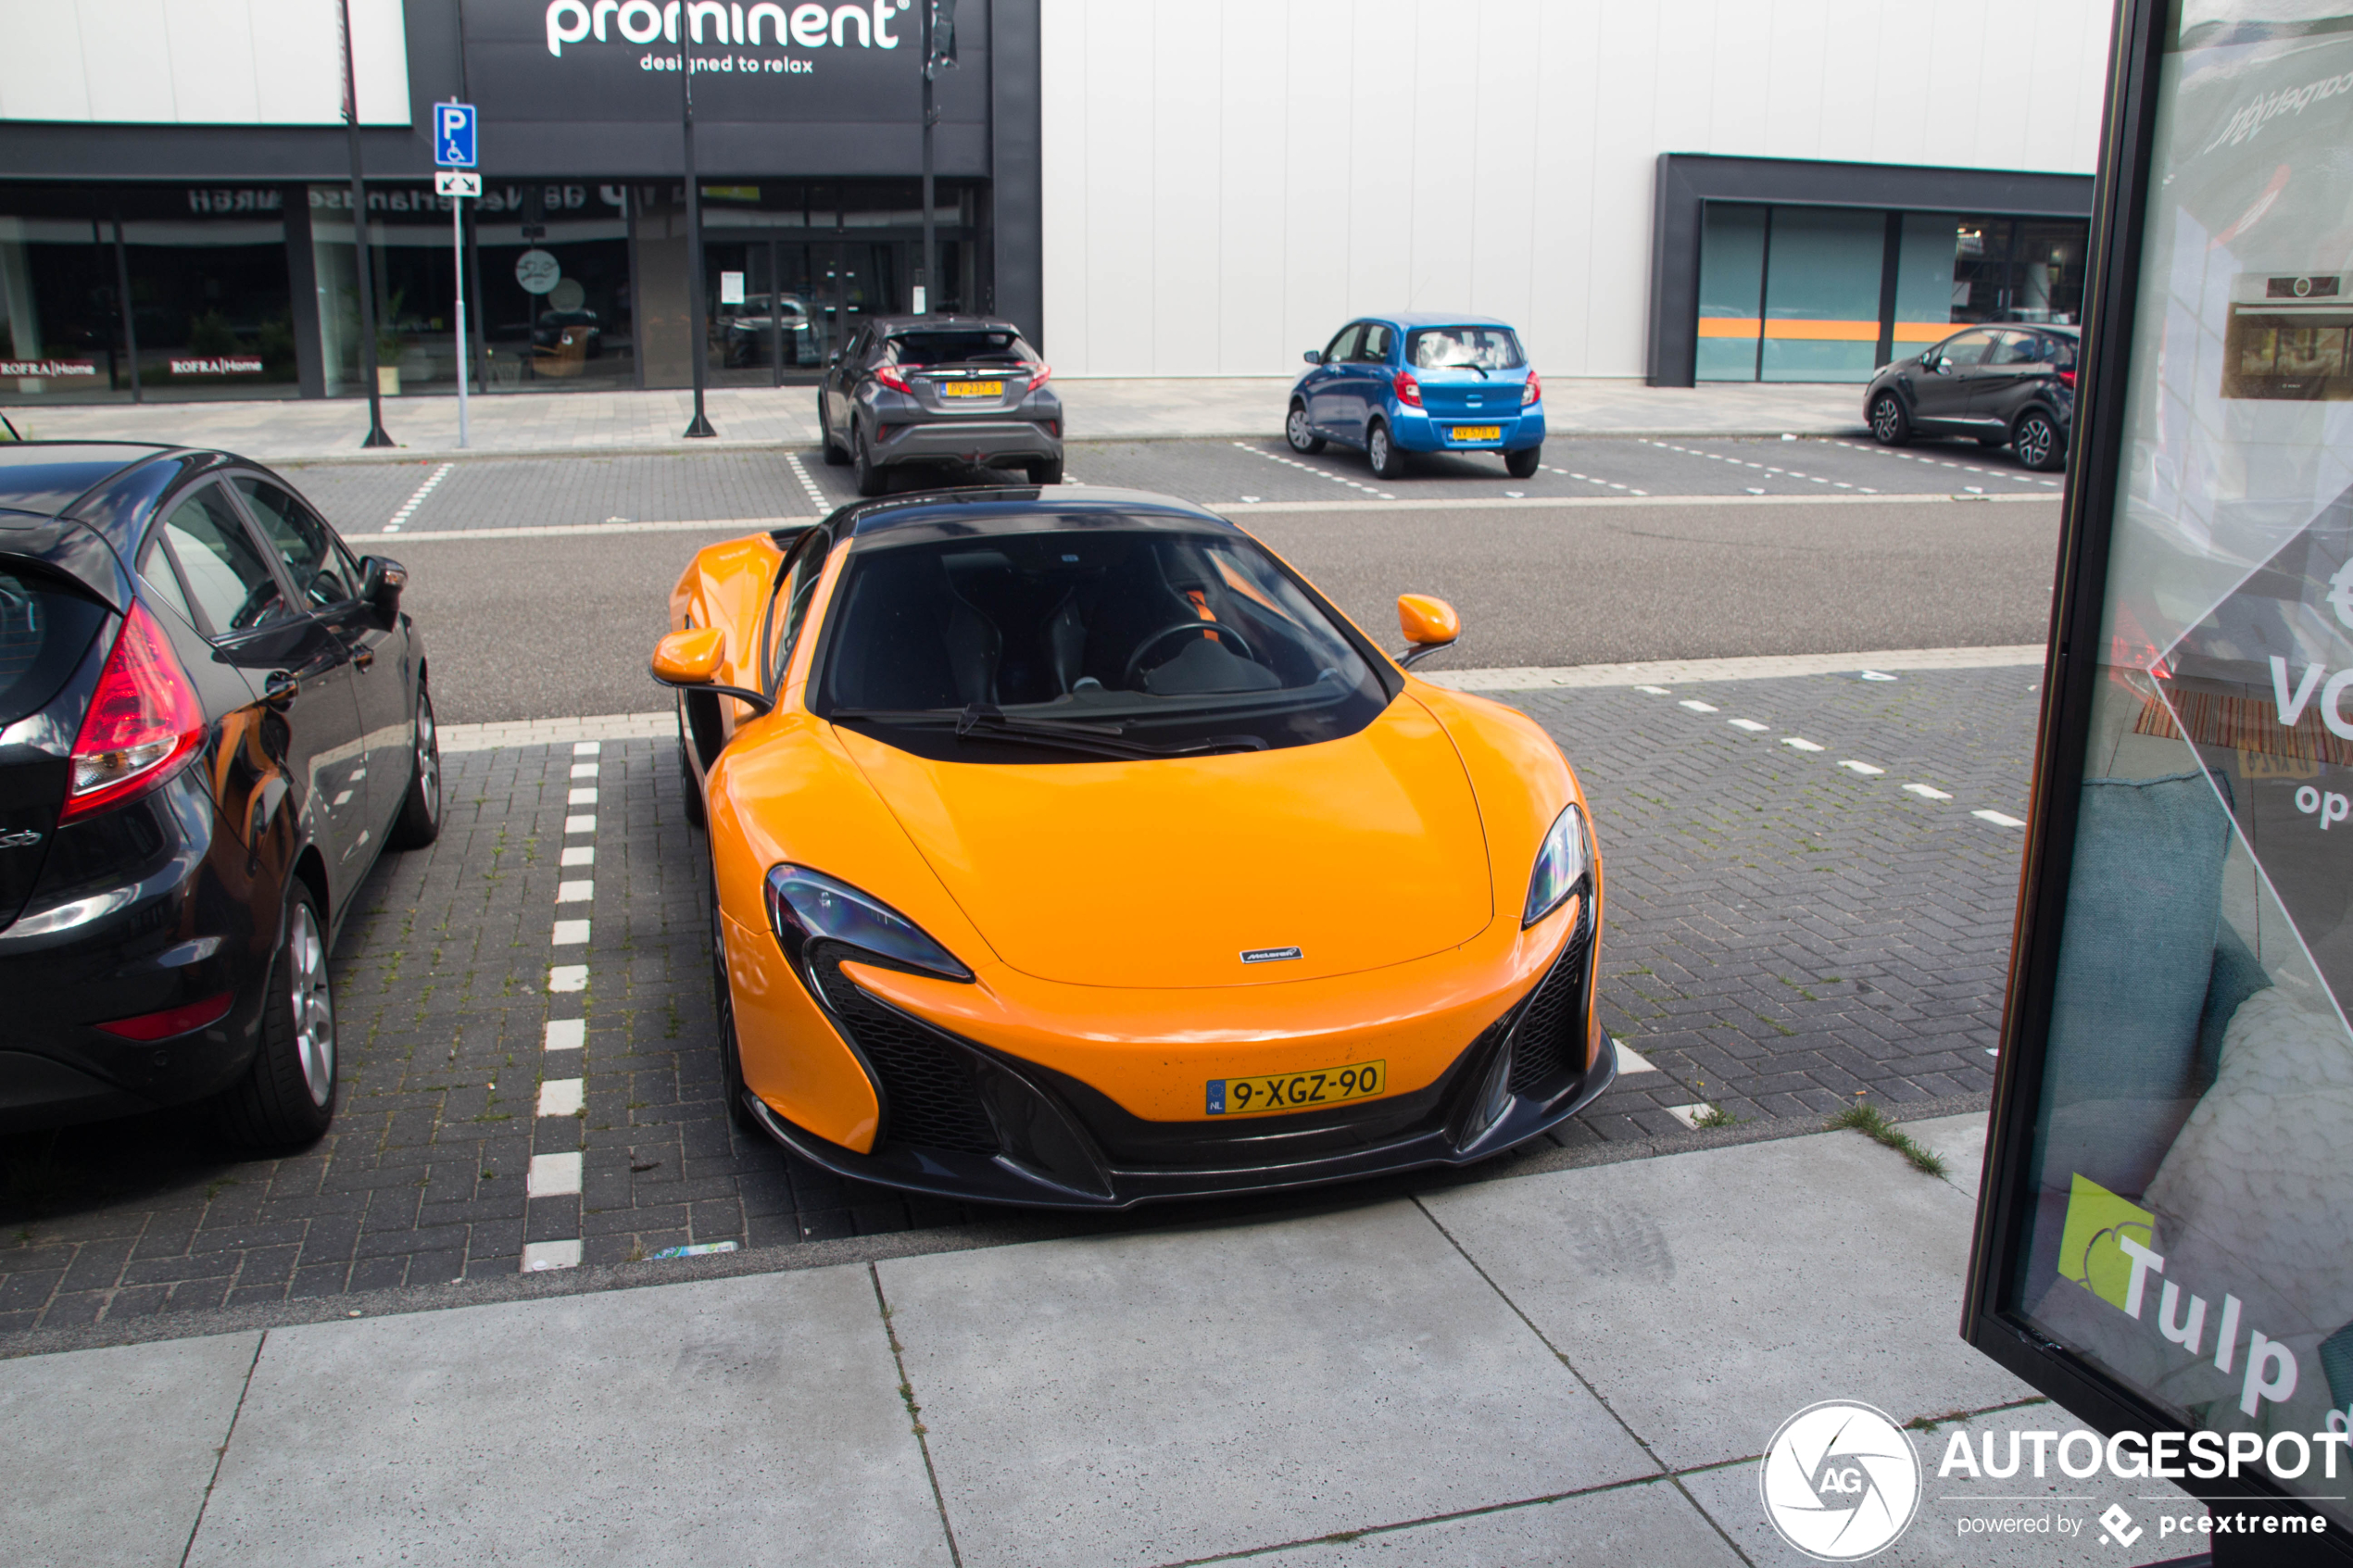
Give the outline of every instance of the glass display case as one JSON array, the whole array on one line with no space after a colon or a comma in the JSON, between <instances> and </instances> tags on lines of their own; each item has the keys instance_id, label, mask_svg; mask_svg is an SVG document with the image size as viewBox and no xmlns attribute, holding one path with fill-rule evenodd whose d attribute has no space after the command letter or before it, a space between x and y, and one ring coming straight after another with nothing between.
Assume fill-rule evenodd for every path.
<instances>
[{"instance_id":1,"label":"glass display case","mask_svg":"<svg viewBox=\"0 0 2353 1568\"><path fill-rule=\"evenodd\" d=\"M2342 150L2353 90L2353 4L2128 0L2120 25L2095 247L2095 267L2019 932L1966 1330L1972 1342L2108 1430L2205 1432L2246 1463L2179 1482L2215 1508L2289 1509L2330 1521L2322 1537L2268 1537L2248 1556L2214 1537L2215 1562L2345 1562L2353 1484L2353 383L2346 366L2353 312L2353 171Z\"/></svg>"}]
</instances>

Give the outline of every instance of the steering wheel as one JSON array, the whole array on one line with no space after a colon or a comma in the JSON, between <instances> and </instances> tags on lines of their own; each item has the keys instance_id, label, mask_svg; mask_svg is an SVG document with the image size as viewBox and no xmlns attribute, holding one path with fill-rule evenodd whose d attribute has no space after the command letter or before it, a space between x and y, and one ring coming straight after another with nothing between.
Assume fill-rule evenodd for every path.
<instances>
[{"instance_id":1,"label":"steering wheel","mask_svg":"<svg viewBox=\"0 0 2353 1568\"><path fill-rule=\"evenodd\" d=\"M1255 656L1245 640L1232 628L1221 622L1194 620L1170 624L1149 635L1139 643L1126 663L1122 681L1122 686L1131 688L1146 654L1160 642L1180 633L1211 633L1234 643L1243 657L1255 661Z\"/></svg>"}]
</instances>

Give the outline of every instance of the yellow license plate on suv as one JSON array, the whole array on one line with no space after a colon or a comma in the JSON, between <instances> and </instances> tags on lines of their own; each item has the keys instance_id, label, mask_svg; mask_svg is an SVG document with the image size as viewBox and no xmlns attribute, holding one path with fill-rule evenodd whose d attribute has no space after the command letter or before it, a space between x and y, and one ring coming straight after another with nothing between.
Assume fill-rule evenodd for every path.
<instances>
[{"instance_id":1,"label":"yellow license plate on suv","mask_svg":"<svg viewBox=\"0 0 2353 1568\"><path fill-rule=\"evenodd\" d=\"M943 395L951 397L1002 396L1005 383L1001 381L963 381L943 383L941 388Z\"/></svg>"},{"instance_id":2,"label":"yellow license plate on suv","mask_svg":"<svg viewBox=\"0 0 2353 1568\"><path fill-rule=\"evenodd\" d=\"M1376 1097L1384 1092L1386 1085L1386 1061L1376 1061L1308 1072L1207 1082L1207 1112L1211 1115L1242 1115L1297 1110Z\"/></svg>"},{"instance_id":3,"label":"yellow license plate on suv","mask_svg":"<svg viewBox=\"0 0 2353 1568\"><path fill-rule=\"evenodd\" d=\"M1458 441L1491 441L1500 439L1500 425L1458 425L1452 428L1452 438Z\"/></svg>"}]
</instances>

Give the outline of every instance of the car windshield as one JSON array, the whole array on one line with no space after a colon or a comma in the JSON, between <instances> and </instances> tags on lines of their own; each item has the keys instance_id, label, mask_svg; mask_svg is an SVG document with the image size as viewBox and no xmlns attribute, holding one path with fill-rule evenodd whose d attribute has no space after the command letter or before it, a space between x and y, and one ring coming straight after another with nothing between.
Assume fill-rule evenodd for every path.
<instances>
[{"instance_id":1,"label":"car windshield","mask_svg":"<svg viewBox=\"0 0 2353 1568\"><path fill-rule=\"evenodd\" d=\"M1388 704L1392 691L1324 608L1250 539L1237 534L1094 526L863 546L852 558L831 608L813 711L905 749L956 761L1034 763L1284 747L1341 737L1363 728Z\"/></svg>"},{"instance_id":2,"label":"car windshield","mask_svg":"<svg viewBox=\"0 0 2353 1568\"><path fill-rule=\"evenodd\" d=\"M1526 362L1513 331L1499 327L1456 326L1416 331L1408 334L1408 361L1417 369L1442 370L1446 369L1510 370L1521 368Z\"/></svg>"},{"instance_id":3,"label":"car windshield","mask_svg":"<svg viewBox=\"0 0 2353 1568\"><path fill-rule=\"evenodd\" d=\"M991 365L1018 366L1037 363L1037 356L1016 333L1004 331L921 331L894 334L888 341L890 360L902 368L921 368L940 365Z\"/></svg>"}]
</instances>

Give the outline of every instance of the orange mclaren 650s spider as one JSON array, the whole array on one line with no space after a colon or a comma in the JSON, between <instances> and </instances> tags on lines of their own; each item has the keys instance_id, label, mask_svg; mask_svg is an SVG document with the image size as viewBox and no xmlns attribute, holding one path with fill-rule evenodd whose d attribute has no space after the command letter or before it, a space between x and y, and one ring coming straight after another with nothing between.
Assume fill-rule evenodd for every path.
<instances>
[{"instance_id":1,"label":"orange mclaren 650s spider","mask_svg":"<svg viewBox=\"0 0 2353 1568\"><path fill-rule=\"evenodd\" d=\"M1457 636L1452 608L1418 595L1398 601L1407 654L1394 661L1289 566L1235 524L1185 502L1138 492L1060 487L942 491L848 506L818 523L705 547L678 581L653 672L677 691L687 813L708 828L721 1080L735 1119L839 1175L964 1199L1079 1209L1293 1186L1485 1159L1560 1122L1608 1085L1616 1066L1594 1006L1603 873L1578 779L1544 730L1515 709L1422 682L1404 667Z\"/></svg>"}]
</instances>

